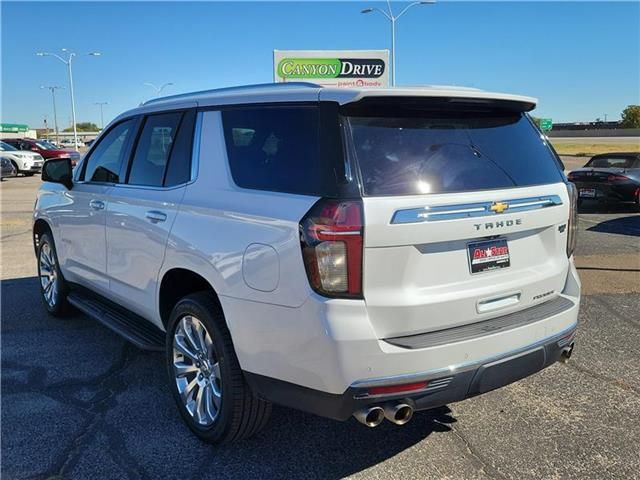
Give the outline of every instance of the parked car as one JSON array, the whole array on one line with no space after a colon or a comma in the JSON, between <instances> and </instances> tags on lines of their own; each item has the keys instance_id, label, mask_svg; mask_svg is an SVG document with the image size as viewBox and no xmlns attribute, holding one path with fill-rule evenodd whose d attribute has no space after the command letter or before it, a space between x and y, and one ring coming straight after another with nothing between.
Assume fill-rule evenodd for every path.
<instances>
[{"instance_id":1,"label":"parked car","mask_svg":"<svg viewBox=\"0 0 640 480\"><path fill-rule=\"evenodd\" d=\"M4 178L16 176L17 175L17 171L12 162L10 158L3 156L0 159L0 181L4 180Z\"/></svg>"},{"instance_id":2,"label":"parked car","mask_svg":"<svg viewBox=\"0 0 640 480\"><path fill-rule=\"evenodd\" d=\"M85 144L80 140L79 139L77 143L71 138L66 138L68 139L62 139L59 144L63 147L72 148L79 148Z\"/></svg>"},{"instance_id":3,"label":"parked car","mask_svg":"<svg viewBox=\"0 0 640 480\"><path fill-rule=\"evenodd\" d=\"M34 152L22 151L3 141L0 141L0 151L2 154L2 158L5 158L9 160L13 166L16 173L21 173L26 176L30 176L40 172L44 161L43 157L39 154Z\"/></svg>"},{"instance_id":4,"label":"parked car","mask_svg":"<svg viewBox=\"0 0 640 480\"><path fill-rule=\"evenodd\" d=\"M80 159L80 154L73 150L60 148L55 146L46 140L39 140L27 138L14 138L10 139L4 139L3 141L19 150L34 152L42 156L45 160L53 158L69 158L74 166Z\"/></svg>"},{"instance_id":5,"label":"parked car","mask_svg":"<svg viewBox=\"0 0 640 480\"><path fill-rule=\"evenodd\" d=\"M94 143L95 139L91 139L89 140L88 140L83 144L87 147L89 147Z\"/></svg>"},{"instance_id":6,"label":"parked car","mask_svg":"<svg viewBox=\"0 0 640 480\"><path fill-rule=\"evenodd\" d=\"M43 305L51 315L63 315L69 305L104 323L142 348L165 350L171 390L184 421L199 438L213 443L239 440L261 430L268 420L272 402L338 420L354 417L373 428L386 419L400 425L410 421L414 412L465 399L511 383L571 355L578 318L580 283L573 261L576 233L576 189L564 177L559 159L543 141L526 112L534 108L536 99L463 88L331 89L308 84L288 83L225 89L153 100L116 118L73 172L68 160L48 160L35 207L33 231Z\"/></svg>"},{"instance_id":7,"label":"parked car","mask_svg":"<svg viewBox=\"0 0 640 480\"><path fill-rule=\"evenodd\" d=\"M568 175L568 179L577 186L580 204L585 200L594 200L604 204L623 203L633 202L640 212L640 153L613 153L594 155L582 168L572 171Z\"/></svg>"}]
</instances>

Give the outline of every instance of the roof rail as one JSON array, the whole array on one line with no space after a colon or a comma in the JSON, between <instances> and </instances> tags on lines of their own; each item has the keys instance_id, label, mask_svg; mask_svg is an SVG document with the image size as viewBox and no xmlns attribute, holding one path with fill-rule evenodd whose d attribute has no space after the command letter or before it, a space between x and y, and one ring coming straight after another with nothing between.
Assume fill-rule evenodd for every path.
<instances>
[{"instance_id":1,"label":"roof rail","mask_svg":"<svg viewBox=\"0 0 640 480\"><path fill-rule=\"evenodd\" d=\"M285 82L283 83L269 83L238 86L220 88L173 95L151 99L144 102L140 105L144 106L169 100L177 100L182 98L186 98L203 95L237 91L240 92L267 87L282 89L287 88L298 88L302 87L311 88L321 88L321 85L309 82Z\"/></svg>"}]
</instances>

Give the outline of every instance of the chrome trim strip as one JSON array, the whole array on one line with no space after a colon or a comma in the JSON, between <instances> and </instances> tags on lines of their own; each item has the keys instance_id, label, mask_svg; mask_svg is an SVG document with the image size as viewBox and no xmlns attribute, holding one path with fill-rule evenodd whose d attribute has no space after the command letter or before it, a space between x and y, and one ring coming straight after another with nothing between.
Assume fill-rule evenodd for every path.
<instances>
[{"instance_id":1,"label":"chrome trim strip","mask_svg":"<svg viewBox=\"0 0 640 480\"><path fill-rule=\"evenodd\" d=\"M501 215L505 213L514 213L539 209L562 205L562 199L557 195L542 196L507 200L500 202L483 202L467 204L427 206L416 208L404 209L395 211L391 220L391 224L421 223L426 222L497 215ZM499 214L490 209L496 203L504 203L509 206L503 213Z\"/></svg>"},{"instance_id":2,"label":"chrome trim strip","mask_svg":"<svg viewBox=\"0 0 640 480\"><path fill-rule=\"evenodd\" d=\"M192 154L191 169L191 177L190 181L194 181L198 175L200 152L201 136L202 132L203 112L197 112L196 116L194 132L194 137Z\"/></svg>"},{"instance_id":3,"label":"chrome trim strip","mask_svg":"<svg viewBox=\"0 0 640 480\"><path fill-rule=\"evenodd\" d=\"M325 231L320 231L321 234L329 235L342 236L346 236L361 235L361 231L360 230L356 231L329 231L323 230Z\"/></svg>"},{"instance_id":4,"label":"chrome trim strip","mask_svg":"<svg viewBox=\"0 0 640 480\"><path fill-rule=\"evenodd\" d=\"M493 356L443 368L435 369L417 373L358 380L354 382L349 386L352 388L364 388L378 386L392 385L417 381L427 381L441 376L447 374L451 375L460 373L477 368L485 364L491 363L521 354L539 348L544 345L560 341L564 337L571 333L577 328L578 322L576 322L566 329L559 333L540 340L532 344L516 349Z\"/></svg>"}]
</instances>

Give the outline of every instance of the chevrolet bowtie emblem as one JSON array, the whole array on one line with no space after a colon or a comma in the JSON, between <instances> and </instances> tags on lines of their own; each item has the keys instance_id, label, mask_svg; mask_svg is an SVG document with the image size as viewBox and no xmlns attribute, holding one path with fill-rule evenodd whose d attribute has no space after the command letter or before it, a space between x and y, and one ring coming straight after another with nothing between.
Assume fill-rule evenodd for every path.
<instances>
[{"instance_id":1,"label":"chevrolet bowtie emblem","mask_svg":"<svg viewBox=\"0 0 640 480\"><path fill-rule=\"evenodd\" d=\"M510 207L507 203L499 202L495 202L491 205L490 210L497 214L503 213L505 211Z\"/></svg>"}]
</instances>

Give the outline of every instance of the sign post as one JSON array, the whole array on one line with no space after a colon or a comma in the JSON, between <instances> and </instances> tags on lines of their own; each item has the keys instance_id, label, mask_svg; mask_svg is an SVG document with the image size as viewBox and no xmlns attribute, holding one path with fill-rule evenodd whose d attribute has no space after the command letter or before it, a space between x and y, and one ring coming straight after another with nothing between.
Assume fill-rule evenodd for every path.
<instances>
[{"instance_id":1,"label":"sign post","mask_svg":"<svg viewBox=\"0 0 640 480\"><path fill-rule=\"evenodd\" d=\"M292 51L274 50L274 82L307 81L327 87L347 88L360 87L389 87L388 67L389 63L389 50L362 50L348 51L340 50Z\"/></svg>"}]
</instances>

